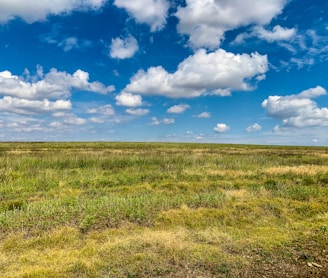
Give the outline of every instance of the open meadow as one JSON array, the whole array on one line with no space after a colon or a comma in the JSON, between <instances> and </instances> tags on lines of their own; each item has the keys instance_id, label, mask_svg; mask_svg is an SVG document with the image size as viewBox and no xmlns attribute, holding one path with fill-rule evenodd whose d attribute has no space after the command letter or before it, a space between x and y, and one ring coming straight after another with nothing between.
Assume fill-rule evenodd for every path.
<instances>
[{"instance_id":1,"label":"open meadow","mask_svg":"<svg viewBox=\"0 0 328 278\"><path fill-rule=\"evenodd\" d=\"M328 277L328 149L323 147L294 147L165 143L0 143L0 277L205 277Z\"/></svg>"}]
</instances>

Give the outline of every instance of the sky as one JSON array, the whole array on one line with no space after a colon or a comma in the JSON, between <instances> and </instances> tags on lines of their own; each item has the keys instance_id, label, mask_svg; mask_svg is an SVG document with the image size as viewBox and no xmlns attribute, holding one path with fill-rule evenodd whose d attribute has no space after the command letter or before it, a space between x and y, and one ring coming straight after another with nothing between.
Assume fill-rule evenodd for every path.
<instances>
[{"instance_id":1,"label":"sky","mask_svg":"<svg viewBox=\"0 0 328 278\"><path fill-rule=\"evenodd\" d=\"M328 2L324 0L100 0L42 0L34 1L18 0L0 0L0 141L121 141L227 143L285 145L328 145Z\"/></svg>"}]
</instances>

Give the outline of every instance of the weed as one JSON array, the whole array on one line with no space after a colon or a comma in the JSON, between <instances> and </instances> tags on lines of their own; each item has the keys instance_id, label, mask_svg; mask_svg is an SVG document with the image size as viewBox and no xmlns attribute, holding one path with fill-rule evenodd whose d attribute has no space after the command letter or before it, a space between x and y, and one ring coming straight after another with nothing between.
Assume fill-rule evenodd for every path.
<instances>
[{"instance_id":1,"label":"weed","mask_svg":"<svg viewBox=\"0 0 328 278\"><path fill-rule=\"evenodd\" d=\"M2 201L0 204L0 212L2 211L6 211L21 210L25 208L26 206L25 202L23 200L17 199L16 200L12 200Z\"/></svg>"}]
</instances>

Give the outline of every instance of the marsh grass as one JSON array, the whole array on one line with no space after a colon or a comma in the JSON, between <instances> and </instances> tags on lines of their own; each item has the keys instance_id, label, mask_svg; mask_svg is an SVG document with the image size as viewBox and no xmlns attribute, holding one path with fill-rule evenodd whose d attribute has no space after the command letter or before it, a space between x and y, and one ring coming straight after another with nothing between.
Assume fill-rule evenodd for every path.
<instances>
[{"instance_id":1,"label":"marsh grass","mask_svg":"<svg viewBox=\"0 0 328 278\"><path fill-rule=\"evenodd\" d=\"M0 149L0 266L2 277L255 277L298 276L327 277L328 261L326 247L328 243L328 154L327 148L222 145L206 144L121 143L1 143ZM306 262L315 262L323 268L309 268Z\"/></svg>"}]
</instances>

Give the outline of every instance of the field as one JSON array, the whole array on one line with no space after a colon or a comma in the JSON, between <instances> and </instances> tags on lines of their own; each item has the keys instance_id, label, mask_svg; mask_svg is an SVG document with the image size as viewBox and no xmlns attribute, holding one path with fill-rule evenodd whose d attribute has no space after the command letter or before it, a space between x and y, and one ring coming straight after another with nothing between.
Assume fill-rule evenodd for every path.
<instances>
[{"instance_id":1,"label":"field","mask_svg":"<svg viewBox=\"0 0 328 278\"><path fill-rule=\"evenodd\" d=\"M0 143L0 277L268 277L328 277L328 149L321 147L292 147L198 144L130 143Z\"/></svg>"}]
</instances>

